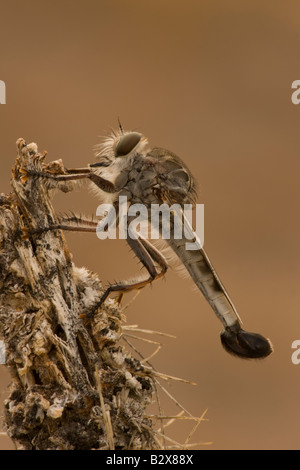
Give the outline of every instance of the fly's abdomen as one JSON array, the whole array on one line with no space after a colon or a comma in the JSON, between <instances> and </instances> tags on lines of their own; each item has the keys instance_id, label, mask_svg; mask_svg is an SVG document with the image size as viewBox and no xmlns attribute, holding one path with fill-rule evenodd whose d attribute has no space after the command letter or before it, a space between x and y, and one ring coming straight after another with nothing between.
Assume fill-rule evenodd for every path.
<instances>
[{"instance_id":1,"label":"fly's abdomen","mask_svg":"<svg viewBox=\"0 0 300 470\"><path fill-rule=\"evenodd\" d=\"M186 249L186 244L189 241L184 239L180 240L172 239L169 243L183 263L193 280L213 309L215 313L225 327L229 327L235 324L241 324L236 310L225 289L217 275L208 257L203 249L187 251Z\"/></svg>"},{"instance_id":2,"label":"fly's abdomen","mask_svg":"<svg viewBox=\"0 0 300 470\"><path fill-rule=\"evenodd\" d=\"M237 312L229 296L221 282L208 257L203 249L190 251L186 249L186 244L189 240L171 238L168 242L177 255L181 260L195 283L211 306L217 316L222 323L225 329L221 333L221 342L227 352L242 358L263 358L271 354L273 350L270 341L261 335L244 331L241 326L241 322Z\"/></svg>"}]
</instances>

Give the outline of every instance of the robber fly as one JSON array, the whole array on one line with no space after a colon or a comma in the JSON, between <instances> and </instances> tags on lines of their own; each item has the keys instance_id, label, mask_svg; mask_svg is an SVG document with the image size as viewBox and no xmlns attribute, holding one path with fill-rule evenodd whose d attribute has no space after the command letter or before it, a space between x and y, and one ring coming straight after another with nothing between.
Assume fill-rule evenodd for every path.
<instances>
[{"instance_id":1,"label":"robber fly","mask_svg":"<svg viewBox=\"0 0 300 470\"><path fill-rule=\"evenodd\" d=\"M176 204L182 207L186 204L194 204L196 195L195 180L184 162L172 152L162 148L150 146L147 138L138 132L125 132L120 123L119 128L111 133L97 149L97 161L86 168L66 170L66 174L56 175L31 171L32 176L51 178L58 182L73 180L88 179L99 193L118 209L119 195L126 196L130 204L140 203L150 208L152 204ZM272 352L271 342L259 334L247 332L242 329L240 317L203 247L190 251L186 249L186 241L183 234L183 239L178 239L171 235L167 242L183 264L196 285L200 290L223 325L224 329L221 333L221 343L227 351L242 358L265 358ZM127 242L148 272L147 276L133 281L118 282L109 286L93 310L95 313L111 292L126 292L136 289L140 289L165 275L169 264L161 253L146 237L137 234L134 238L128 237ZM50 228L77 231L96 231L98 222L78 218L74 224L74 217L61 219L59 225ZM173 226L180 215L173 213Z\"/></svg>"}]
</instances>

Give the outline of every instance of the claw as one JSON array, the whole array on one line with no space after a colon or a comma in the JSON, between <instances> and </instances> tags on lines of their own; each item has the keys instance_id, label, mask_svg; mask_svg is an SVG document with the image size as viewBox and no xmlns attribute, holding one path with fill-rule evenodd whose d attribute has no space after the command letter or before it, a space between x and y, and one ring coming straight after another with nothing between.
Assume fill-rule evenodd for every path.
<instances>
[{"instance_id":1,"label":"claw","mask_svg":"<svg viewBox=\"0 0 300 470\"><path fill-rule=\"evenodd\" d=\"M89 312L86 314L85 315L86 318L89 319L93 318L95 315L99 307L98 306L97 304L96 308L94 308Z\"/></svg>"},{"instance_id":2,"label":"claw","mask_svg":"<svg viewBox=\"0 0 300 470\"><path fill-rule=\"evenodd\" d=\"M96 313L98 309L98 305L97 308L95 308L90 311L89 312L80 314L79 317L80 319L84 319L84 320L88 321L92 319Z\"/></svg>"}]
</instances>

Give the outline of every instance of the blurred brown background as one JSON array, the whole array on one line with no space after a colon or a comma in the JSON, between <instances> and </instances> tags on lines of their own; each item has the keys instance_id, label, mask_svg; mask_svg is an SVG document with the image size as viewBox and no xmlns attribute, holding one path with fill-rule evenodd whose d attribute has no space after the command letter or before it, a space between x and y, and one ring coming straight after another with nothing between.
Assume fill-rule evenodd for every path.
<instances>
[{"instance_id":1,"label":"blurred brown background","mask_svg":"<svg viewBox=\"0 0 300 470\"><path fill-rule=\"evenodd\" d=\"M40 150L48 150L48 161L62 157L67 167L82 166L93 161L93 147L110 128L116 126L118 115L126 129L136 129L144 133L154 145L169 148L184 159L199 182L199 201L205 204L205 247L237 307L248 330L257 331L271 338L276 352L264 362L238 360L223 352L219 339L220 324L204 300L188 280L182 280L173 269L169 271L165 279L145 289L126 311L128 323L177 335L177 340L164 339L165 347L152 361L160 371L196 382L197 386L173 383L169 390L193 415L200 416L206 408L209 421L202 423L193 441L212 441L211 449L300 449L300 367L291 363L292 341L300 338L299 251L300 230L299 213L299 186L300 152L299 140L300 108L291 103L291 83L300 78L300 1L226 0L153 1L125 0L42 0L1 0L0 79L6 82L8 104L0 106L1 193L9 191L10 171L15 159L15 142L19 136L38 143ZM67 238L76 264L98 272L103 282L130 277L139 269L124 241L100 241L91 234L69 234ZM72 194L56 194L54 204L58 211L69 210L95 215L97 200L83 187ZM9 375L4 366L0 366L1 403L6 395ZM192 426L184 423L174 428L173 437L183 442ZM1 449L13 448L9 438L0 436ZM169 414L180 411L171 404ZM145 345L136 343L142 352Z\"/></svg>"}]
</instances>

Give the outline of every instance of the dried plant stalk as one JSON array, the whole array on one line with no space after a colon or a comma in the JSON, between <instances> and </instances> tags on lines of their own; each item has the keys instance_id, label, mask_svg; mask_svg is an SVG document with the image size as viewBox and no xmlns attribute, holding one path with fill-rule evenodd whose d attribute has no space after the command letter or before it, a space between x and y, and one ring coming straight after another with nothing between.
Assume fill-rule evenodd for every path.
<instances>
[{"instance_id":1,"label":"dried plant stalk","mask_svg":"<svg viewBox=\"0 0 300 470\"><path fill-rule=\"evenodd\" d=\"M12 194L0 196L0 339L4 340L6 348L6 362L12 377L9 397L5 403L5 424L8 435L15 441L18 448L29 449L149 449L156 448L151 419L145 416L145 408L152 401L153 381L150 369L131 357L118 342L122 333L121 314L118 304L112 300L90 321L80 318L80 314L87 313L101 296L102 290L99 278L84 268L76 268L72 262L63 234L58 230L32 235L30 231L58 223L50 199L51 183L40 178L28 178L23 169L62 173L63 169L61 161L44 164L45 155L39 154L36 144L27 144L20 138L17 142L18 155L12 174ZM70 183L59 187L66 192L71 189Z\"/></svg>"}]
</instances>

